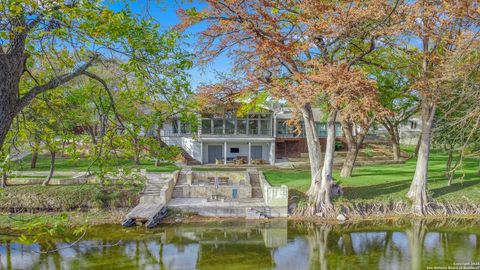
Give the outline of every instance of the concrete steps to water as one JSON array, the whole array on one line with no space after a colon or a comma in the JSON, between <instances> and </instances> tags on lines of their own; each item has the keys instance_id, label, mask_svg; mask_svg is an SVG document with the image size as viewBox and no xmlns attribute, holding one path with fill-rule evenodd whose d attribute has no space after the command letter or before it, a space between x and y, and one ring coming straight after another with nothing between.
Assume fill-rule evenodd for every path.
<instances>
[{"instance_id":1,"label":"concrete steps to water","mask_svg":"<svg viewBox=\"0 0 480 270\"><path fill-rule=\"evenodd\" d=\"M147 181L143 190L140 195L140 203L128 213L122 224L123 226L128 227L133 226L139 223L145 224L145 227L152 228L158 225L163 217L165 217L167 213L165 205L166 199L162 192L172 179L153 175L147 175Z\"/></svg>"},{"instance_id":2,"label":"concrete steps to water","mask_svg":"<svg viewBox=\"0 0 480 270\"><path fill-rule=\"evenodd\" d=\"M250 183L252 191L252 198L263 198L262 187L261 189L260 183L259 176L258 172L251 172L249 173L250 177Z\"/></svg>"}]
</instances>

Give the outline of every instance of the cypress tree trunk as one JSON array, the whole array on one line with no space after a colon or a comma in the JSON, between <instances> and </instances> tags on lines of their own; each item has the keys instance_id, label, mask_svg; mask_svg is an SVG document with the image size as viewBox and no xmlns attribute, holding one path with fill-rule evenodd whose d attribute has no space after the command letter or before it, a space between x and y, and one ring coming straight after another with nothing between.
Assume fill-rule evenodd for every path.
<instances>
[{"instance_id":1,"label":"cypress tree trunk","mask_svg":"<svg viewBox=\"0 0 480 270\"><path fill-rule=\"evenodd\" d=\"M31 169L37 168L36 167L38 156L38 151L36 148L32 154L31 163L30 165Z\"/></svg>"},{"instance_id":2,"label":"cypress tree trunk","mask_svg":"<svg viewBox=\"0 0 480 270\"><path fill-rule=\"evenodd\" d=\"M320 173L322 157L321 146L316 132L315 125L312 108L310 104L306 104L301 110L305 125L305 132L308 150L310 162L311 174L311 184L309 190L307 191L307 195L314 198L320 189Z\"/></svg>"},{"instance_id":3,"label":"cypress tree trunk","mask_svg":"<svg viewBox=\"0 0 480 270\"><path fill-rule=\"evenodd\" d=\"M453 158L453 152L452 148L449 148L448 151L448 158L446 163L445 174L446 177L450 177L451 171L451 166Z\"/></svg>"},{"instance_id":4,"label":"cypress tree trunk","mask_svg":"<svg viewBox=\"0 0 480 270\"><path fill-rule=\"evenodd\" d=\"M351 177L356 160L361 146L368 131L368 127L360 131L354 136L353 124L345 120L342 120L342 129L345 135L346 140L348 149L347 154L340 173L341 177Z\"/></svg>"},{"instance_id":5,"label":"cypress tree trunk","mask_svg":"<svg viewBox=\"0 0 480 270\"><path fill-rule=\"evenodd\" d=\"M422 139L422 134L420 134L420 135L417 142L414 153L414 157L418 157L418 155Z\"/></svg>"},{"instance_id":6,"label":"cypress tree trunk","mask_svg":"<svg viewBox=\"0 0 480 270\"><path fill-rule=\"evenodd\" d=\"M359 150L359 148L356 143L347 143L348 149L347 154L345 158L345 160L342 166L341 173L340 172L341 177L351 177L353 172L353 170Z\"/></svg>"},{"instance_id":7,"label":"cypress tree trunk","mask_svg":"<svg viewBox=\"0 0 480 270\"><path fill-rule=\"evenodd\" d=\"M139 139L138 138L134 138L135 157L134 160L136 165L140 165L140 152L141 152Z\"/></svg>"},{"instance_id":8,"label":"cypress tree trunk","mask_svg":"<svg viewBox=\"0 0 480 270\"><path fill-rule=\"evenodd\" d=\"M5 141L6 137L7 134L10 129L13 119L11 116L11 112L8 112L4 111L3 104L0 104L0 147L2 147ZM0 90L1 92L1 88Z\"/></svg>"},{"instance_id":9,"label":"cypress tree trunk","mask_svg":"<svg viewBox=\"0 0 480 270\"><path fill-rule=\"evenodd\" d=\"M51 156L50 167L49 173L47 177L42 184L44 186L50 185L49 184L49 183L53 176L55 167L56 152L54 151L50 151Z\"/></svg>"},{"instance_id":10,"label":"cypress tree trunk","mask_svg":"<svg viewBox=\"0 0 480 270\"><path fill-rule=\"evenodd\" d=\"M88 125L86 128L86 129L90 136L92 144L95 145L97 144L96 132L96 128L97 127L93 126Z\"/></svg>"},{"instance_id":11,"label":"cypress tree trunk","mask_svg":"<svg viewBox=\"0 0 480 270\"><path fill-rule=\"evenodd\" d=\"M392 143L392 147L393 157L394 161L399 161L400 159L400 139L398 130L398 126L394 126L393 129L393 136L391 141Z\"/></svg>"},{"instance_id":12,"label":"cypress tree trunk","mask_svg":"<svg viewBox=\"0 0 480 270\"><path fill-rule=\"evenodd\" d=\"M393 141L392 140L392 144L393 160L395 161L399 161L400 159L400 146L397 140Z\"/></svg>"},{"instance_id":13,"label":"cypress tree trunk","mask_svg":"<svg viewBox=\"0 0 480 270\"><path fill-rule=\"evenodd\" d=\"M5 188L7 185L7 172L4 170L2 170L2 173L0 185L1 188Z\"/></svg>"},{"instance_id":14,"label":"cypress tree trunk","mask_svg":"<svg viewBox=\"0 0 480 270\"><path fill-rule=\"evenodd\" d=\"M434 116L435 110L435 106L425 102L422 105L422 134L419 149L415 172L407 197L411 199L413 204L413 212L417 214L425 215L426 205L428 201L427 194L428 164L430 149L430 141Z\"/></svg>"},{"instance_id":15,"label":"cypress tree trunk","mask_svg":"<svg viewBox=\"0 0 480 270\"><path fill-rule=\"evenodd\" d=\"M448 182L448 186L451 186L453 178L454 178L456 169L461 161L462 159L462 157L460 156L453 167L453 168L450 167L448 178L449 178Z\"/></svg>"},{"instance_id":16,"label":"cypress tree trunk","mask_svg":"<svg viewBox=\"0 0 480 270\"><path fill-rule=\"evenodd\" d=\"M14 118L18 112L17 99L19 95L19 85L20 79L25 69L25 65L27 57L24 52L26 36L26 32L16 35L12 43L10 44L9 53L0 53L0 149L3 145L7 134L10 128ZM14 26L23 26L20 17L16 22Z\"/></svg>"},{"instance_id":17,"label":"cypress tree trunk","mask_svg":"<svg viewBox=\"0 0 480 270\"><path fill-rule=\"evenodd\" d=\"M380 120L382 124L385 128L390 136L390 140L392 144L392 152L393 160L396 161L400 160L400 138L398 128L398 121L393 120L386 118Z\"/></svg>"},{"instance_id":18,"label":"cypress tree trunk","mask_svg":"<svg viewBox=\"0 0 480 270\"><path fill-rule=\"evenodd\" d=\"M331 201L332 195L333 175L332 177L333 169L334 158L335 142L335 126L336 110L332 110L329 114L327 121L327 139L323 167L321 171L321 180L319 190L316 194L314 200L316 207L316 212L327 213L334 209Z\"/></svg>"}]
</instances>

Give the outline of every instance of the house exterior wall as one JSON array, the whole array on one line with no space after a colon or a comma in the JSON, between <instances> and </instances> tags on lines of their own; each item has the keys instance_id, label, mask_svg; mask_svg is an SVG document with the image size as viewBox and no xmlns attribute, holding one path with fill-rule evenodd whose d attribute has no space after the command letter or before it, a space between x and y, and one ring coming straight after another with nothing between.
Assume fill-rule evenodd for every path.
<instances>
[{"instance_id":1,"label":"house exterior wall","mask_svg":"<svg viewBox=\"0 0 480 270\"><path fill-rule=\"evenodd\" d=\"M224 153L225 142L226 142L227 148L227 159L233 159L239 156L243 156L248 157L249 153L249 147L248 142L231 142L223 140L218 142L203 142L203 152L202 157L203 163L208 163L208 147L212 145L217 146L221 146ZM274 141L270 142L251 142L251 146L262 146L262 159L270 163L272 162L271 156L272 148L272 143L274 148ZM239 148L239 153L231 153L230 148Z\"/></svg>"},{"instance_id":2,"label":"house exterior wall","mask_svg":"<svg viewBox=\"0 0 480 270\"><path fill-rule=\"evenodd\" d=\"M212 118L209 123L208 118L199 117L198 133L191 134L188 128L184 129L178 119L174 119L175 123L175 129L172 122L165 123L161 131L162 140L169 145L177 145L181 147L191 156L195 159L203 163L208 163L208 146L215 145L222 147L222 156L226 153L227 160L230 160L238 156L249 156L248 143L252 146L262 145L262 159L272 164L274 163L276 158L300 157L303 153L307 153L308 149L306 143L306 138L302 135L294 134L293 129L285 125L285 121L289 115L284 114L282 115L277 112L272 112L262 116L250 116L240 119L232 118L227 120L222 120L222 118ZM416 144L421 131L421 123L420 118L414 116L399 126L400 140L401 144ZM388 141L388 137L382 125L376 125L370 132L366 139L374 141L379 140ZM323 149L325 146L325 129L324 124L320 122L322 118L318 111L315 117L317 122L316 127L319 138ZM336 141L341 142L344 149L346 146L340 123L336 123ZM250 120L258 121L252 128L258 127L257 131L251 133L253 129L247 124L247 128L243 132L240 122L245 120L248 124ZM202 132L202 120L209 124L208 133ZM268 121L267 132L262 132L262 121ZM230 148L239 148L239 153L231 153ZM227 144L227 148L225 152L225 141ZM219 123L223 121L221 125L213 122Z\"/></svg>"},{"instance_id":3,"label":"house exterior wall","mask_svg":"<svg viewBox=\"0 0 480 270\"><path fill-rule=\"evenodd\" d=\"M412 145L416 145L418 141L418 139L421 133L422 122L421 121L421 117L417 116L414 116L409 119L400 125L399 128L400 142L401 144Z\"/></svg>"},{"instance_id":4,"label":"house exterior wall","mask_svg":"<svg viewBox=\"0 0 480 270\"><path fill-rule=\"evenodd\" d=\"M162 141L168 145L171 146L175 145L180 147L186 151L190 156L197 160L201 161L202 155L201 143L196 140L191 136L161 136Z\"/></svg>"}]
</instances>

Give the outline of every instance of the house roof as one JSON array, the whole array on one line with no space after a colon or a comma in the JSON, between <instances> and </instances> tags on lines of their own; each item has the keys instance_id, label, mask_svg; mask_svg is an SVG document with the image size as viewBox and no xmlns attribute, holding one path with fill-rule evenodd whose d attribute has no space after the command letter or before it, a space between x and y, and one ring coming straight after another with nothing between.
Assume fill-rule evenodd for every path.
<instances>
[{"instance_id":1,"label":"house roof","mask_svg":"<svg viewBox=\"0 0 480 270\"><path fill-rule=\"evenodd\" d=\"M277 119L292 119L293 116L295 111L293 108L286 107L282 107L275 110ZM314 121L319 122L323 122L326 120L323 113L320 108L312 108L314 119Z\"/></svg>"}]
</instances>

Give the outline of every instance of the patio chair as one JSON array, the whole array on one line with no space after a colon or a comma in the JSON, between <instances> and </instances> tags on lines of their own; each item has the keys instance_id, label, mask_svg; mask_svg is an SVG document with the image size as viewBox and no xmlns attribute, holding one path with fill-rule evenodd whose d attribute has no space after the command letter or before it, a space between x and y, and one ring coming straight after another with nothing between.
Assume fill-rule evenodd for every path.
<instances>
[{"instance_id":1,"label":"patio chair","mask_svg":"<svg viewBox=\"0 0 480 270\"><path fill-rule=\"evenodd\" d=\"M229 178L227 177L219 177L219 184L222 185L227 185L228 183Z\"/></svg>"}]
</instances>

